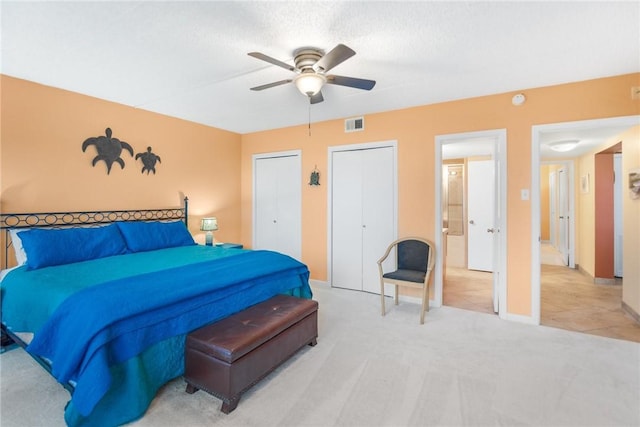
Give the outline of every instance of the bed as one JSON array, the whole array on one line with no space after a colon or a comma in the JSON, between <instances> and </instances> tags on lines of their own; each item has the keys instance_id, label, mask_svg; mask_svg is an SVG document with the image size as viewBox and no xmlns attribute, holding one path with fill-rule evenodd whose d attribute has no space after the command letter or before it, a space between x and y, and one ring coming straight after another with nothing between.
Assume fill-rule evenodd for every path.
<instances>
[{"instance_id":1,"label":"bed","mask_svg":"<svg viewBox=\"0 0 640 427\"><path fill-rule=\"evenodd\" d=\"M275 252L196 245L187 228L188 209L186 198L184 207L178 209L20 214L2 214L0 224L5 233L5 269L0 280L2 331L23 347L70 392L70 400L64 409L64 419L69 426L113 426L132 421L143 415L161 386L183 374L185 336L189 332L280 294L311 298L312 294L308 283L309 273L305 265L285 255ZM7 251L15 253L17 266L7 269Z\"/></svg>"}]
</instances>

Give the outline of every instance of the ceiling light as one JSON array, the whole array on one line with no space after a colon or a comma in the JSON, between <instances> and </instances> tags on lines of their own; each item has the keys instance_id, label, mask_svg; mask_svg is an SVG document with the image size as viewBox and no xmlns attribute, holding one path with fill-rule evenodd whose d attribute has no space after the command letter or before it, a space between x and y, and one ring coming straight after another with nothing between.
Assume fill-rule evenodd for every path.
<instances>
[{"instance_id":1,"label":"ceiling light","mask_svg":"<svg viewBox=\"0 0 640 427\"><path fill-rule=\"evenodd\" d=\"M554 142L548 144L549 148L555 151L560 152L567 152L572 150L578 145L579 141L580 140L563 140Z\"/></svg>"},{"instance_id":2,"label":"ceiling light","mask_svg":"<svg viewBox=\"0 0 640 427\"><path fill-rule=\"evenodd\" d=\"M303 73L299 75L295 78L295 84L299 91L304 95L310 97L316 95L321 89L326 80L325 76L314 72L309 72L307 73Z\"/></svg>"}]
</instances>

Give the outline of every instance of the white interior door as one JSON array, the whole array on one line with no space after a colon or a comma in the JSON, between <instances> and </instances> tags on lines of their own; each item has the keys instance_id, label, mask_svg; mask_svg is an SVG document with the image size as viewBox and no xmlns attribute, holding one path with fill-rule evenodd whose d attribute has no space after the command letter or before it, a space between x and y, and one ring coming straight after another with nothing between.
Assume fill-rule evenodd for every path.
<instances>
[{"instance_id":1,"label":"white interior door","mask_svg":"<svg viewBox=\"0 0 640 427\"><path fill-rule=\"evenodd\" d=\"M274 157L259 157L254 159L254 237L253 248L258 249L271 249L289 255L299 260L301 259L301 165L299 153L290 155L274 155Z\"/></svg>"},{"instance_id":2,"label":"white interior door","mask_svg":"<svg viewBox=\"0 0 640 427\"><path fill-rule=\"evenodd\" d=\"M370 150L362 150L363 160L363 179L362 196L363 232L362 249L363 253L362 280L362 290L380 294L379 274L377 261L384 253L391 242L395 240L394 235L394 207L393 202L394 184L394 177L393 147L384 147ZM390 256L386 265L386 271L391 271L395 260Z\"/></svg>"},{"instance_id":3,"label":"white interior door","mask_svg":"<svg viewBox=\"0 0 640 427\"><path fill-rule=\"evenodd\" d=\"M255 160L254 179L254 186L255 210L254 221L255 223L253 247L257 249L265 249L274 247L274 242L278 241L277 220L278 211L277 196L277 191L278 183L277 179L278 171L278 164L277 159L267 158L263 158Z\"/></svg>"},{"instance_id":4,"label":"white interior door","mask_svg":"<svg viewBox=\"0 0 640 427\"><path fill-rule=\"evenodd\" d=\"M384 146L375 148L342 150L331 151L331 286L380 293L380 287L377 261L384 253L387 247L395 238L395 193L396 189L395 146Z\"/></svg>"},{"instance_id":5,"label":"white interior door","mask_svg":"<svg viewBox=\"0 0 640 427\"><path fill-rule=\"evenodd\" d=\"M467 247L468 269L493 272L494 266L494 247L495 215L494 211L495 201L495 187L494 160L483 160L481 161L469 161L467 166L468 178L467 186L468 190L467 196L468 204L468 242Z\"/></svg>"},{"instance_id":6,"label":"white interior door","mask_svg":"<svg viewBox=\"0 0 640 427\"><path fill-rule=\"evenodd\" d=\"M337 151L332 153L332 286L357 290L362 290L362 200L361 194L362 188L362 157L360 151Z\"/></svg>"},{"instance_id":7,"label":"white interior door","mask_svg":"<svg viewBox=\"0 0 640 427\"><path fill-rule=\"evenodd\" d=\"M560 251L564 265L569 265L569 224L570 212L569 203L568 180L568 175L565 168L558 169L558 250Z\"/></svg>"}]
</instances>

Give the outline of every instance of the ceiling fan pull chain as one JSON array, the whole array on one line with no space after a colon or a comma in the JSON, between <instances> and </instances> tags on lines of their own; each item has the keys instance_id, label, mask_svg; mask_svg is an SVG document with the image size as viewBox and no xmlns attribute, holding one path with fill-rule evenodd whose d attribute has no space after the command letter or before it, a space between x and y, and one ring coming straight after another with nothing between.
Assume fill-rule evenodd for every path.
<instances>
[{"instance_id":1,"label":"ceiling fan pull chain","mask_svg":"<svg viewBox=\"0 0 640 427\"><path fill-rule=\"evenodd\" d=\"M309 97L309 101L310 100L308 108L309 108L308 115L308 133L310 137L311 135L311 97Z\"/></svg>"}]
</instances>

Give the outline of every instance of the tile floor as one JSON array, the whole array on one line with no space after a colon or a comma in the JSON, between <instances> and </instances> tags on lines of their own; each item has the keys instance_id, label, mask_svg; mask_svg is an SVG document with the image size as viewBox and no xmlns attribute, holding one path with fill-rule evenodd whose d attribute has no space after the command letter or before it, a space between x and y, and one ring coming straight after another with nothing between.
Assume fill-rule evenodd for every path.
<instances>
[{"instance_id":1,"label":"tile floor","mask_svg":"<svg viewBox=\"0 0 640 427\"><path fill-rule=\"evenodd\" d=\"M637 342L640 342L640 324L621 309L622 292L621 279L614 285L604 285L594 284L590 278L576 270L559 265L543 264L541 278L541 324L546 326ZM443 303L446 305L480 312L493 313L492 300L492 274L458 268L448 267L443 292Z\"/></svg>"}]
</instances>

